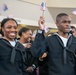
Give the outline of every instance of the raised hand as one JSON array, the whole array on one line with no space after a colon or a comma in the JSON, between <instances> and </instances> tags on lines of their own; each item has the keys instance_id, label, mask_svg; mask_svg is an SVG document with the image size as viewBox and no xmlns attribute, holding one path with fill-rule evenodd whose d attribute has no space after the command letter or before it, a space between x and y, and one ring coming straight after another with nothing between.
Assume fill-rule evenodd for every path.
<instances>
[{"instance_id":1,"label":"raised hand","mask_svg":"<svg viewBox=\"0 0 76 75\"><path fill-rule=\"evenodd\" d=\"M44 30L45 28L45 24L44 26L45 21L43 16L40 16L39 20L38 21L39 29Z\"/></svg>"}]
</instances>

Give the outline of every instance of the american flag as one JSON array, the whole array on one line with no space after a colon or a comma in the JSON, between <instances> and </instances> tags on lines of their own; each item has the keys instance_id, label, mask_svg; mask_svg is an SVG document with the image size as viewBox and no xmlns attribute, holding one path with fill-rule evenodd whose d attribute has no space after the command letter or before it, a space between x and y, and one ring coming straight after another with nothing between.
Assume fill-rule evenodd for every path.
<instances>
[{"instance_id":1,"label":"american flag","mask_svg":"<svg viewBox=\"0 0 76 75\"><path fill-rule=\"evenodd\" d=\"M44 2L42 2L40 6L40 9L43 11L45 11L46 3Z\"/></svg>"},{"instance_id":2,"label":"american flag","mask_svg":"<svg viewBox=\"0 0 76 75\"><path fill-rule=\"evenodd\" d=\"M76 15L76 8L72 13L75 15Z\"/></svg>"},{"instance_id":3,"label":"american flag","mask_svg":"<svg viewBox=\"0 0 76 75\"><path fill-rule=\"evenodd\" d=\"M3 4L0 10L0 14L1 14L7 10L8 10L8 8L6 4Z\"/></svg>"},{"instance_id":4,"label":"american flag","mask_svg":"<svg viewBox=\"0 0 76 75\"><path fill-rule=\"evenodd\" d=\"M33 37L35 37L37 33L37 30L34 30L32 36Z\"/></svg>"},{"instance_id":5,"label":"american flag","mask_svg":"<svg viewBox=\"0 0 76 75\"><path fill-rule=\"evenodd\" d=\"M50 28L46 26L45 27L45 31L46 33L49 32Z\"/></svg>"},{"instance_id":6,"label":"american flag","mask_svg":"<svg viewBox=\"0 0 76 75\"><path fill-rule=\"evenodd\" d=\"M8 8L6 4L3 5L3 9L5 12Z\"/></svg>"}]
</instances>

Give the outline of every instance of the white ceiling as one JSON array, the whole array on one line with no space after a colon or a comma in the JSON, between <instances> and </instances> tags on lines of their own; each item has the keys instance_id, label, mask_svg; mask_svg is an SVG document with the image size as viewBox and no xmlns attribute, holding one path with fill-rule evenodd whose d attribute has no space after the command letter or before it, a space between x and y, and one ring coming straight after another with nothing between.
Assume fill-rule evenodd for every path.
<instances>
[{"instance_id":1,"label":"white ceiling","mask_svg":"<svg viewBox=\"0 0 76 75\"><path fill-rule=\"evenodd\" d=\"M4 0L0 0L0 7L2 3L6 3L8 6L9 10L2 14L3 16L13 14L11 15L14 15L14 17L19 17L20 18L27 19L38 20L38 19L42 12L39 10L40 1L43 2L41 1L43 0L38 0L35 5L35 1L34 3L33 0ZM46 18L45 16L47 22L50 22L50 20L52 24L53 22L51 18L52 15L53 20L54 18L54 23L55 21L56 15L62 12L69 14L67 15L72 15L73 16L72 23L72 24L76 24L76 16L72 14L72 11L76 8L74 7L75 8L71 7L71 6L76 5L76 3L74 2L72 2L72 4L71 3L70 1L67 1L69 3L66 3L67 2L66 1L66 0L62 0L61 2L65 1L65 2L67 5L65 5L63 6L65 7L60 6L62 7L55 7L59 5L58 4L59 2L56 2L60 0L55 1L57 0L45 0L43 1L48 1L48 6L50 7L47 7L48 10L45 10L45 14ZM66 6L69 5L67 4L71 4L70 6L69 8ZM49 12L47 15L46 11L48 11L49 10ZM31 2L29 3L28 1L29 1ZM51 5L52 3L53 7ZM76 0L74 0L75 2ZM51 16L49 16L50 14ZM10 11L10 14L9 13Z\"/></svg>"},{"instance_id":2,"label":"white ceiling","mask_svg":"<svg viewBox=\"0 0 76 75\"><path fill-rule=\"evenodd\" d=\"M76 24L76 15L72 14L72 12L73 12L75 8L60 8L48 7L48 9L54 20L55 22L55 19L57 15L57 14L62 13L67 13L67 14L72 16L72 24Z\"/></svg>"},{"instance_id":3,"label":"white ceiling","mask_svg":"<svg viewBox=\"0 0 76 75\"><path fill-rule=\"evenodd\" d=\"M56 15L62 12L64 13L68 13L67 14L72 16L72 24L76 24L76 16L72 14L73 11L76 7L76 0L38 0L34 2L33 0L21 0L19 1L24 1L29 2L40 5L40 2L43 2L41 1L46 2L47 7L51 15L55 22Z\"/></svg>"}]
</instances>

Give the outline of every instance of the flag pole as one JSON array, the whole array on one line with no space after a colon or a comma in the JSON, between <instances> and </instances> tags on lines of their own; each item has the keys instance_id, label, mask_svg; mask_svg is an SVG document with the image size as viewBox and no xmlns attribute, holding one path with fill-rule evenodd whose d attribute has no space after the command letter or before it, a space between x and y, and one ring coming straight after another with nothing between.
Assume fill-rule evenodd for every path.
<instances>
[{"instance_id":1,"label":"flag pole","mask_svg":"<svg viewBox=\"0 0 76 75\"><path fill-rule=\"evenodd\" d=\"M44 11L42 11L42 16L44 16Z\"/></svg>"},{"instance_id":2,"label":"flag pole","mask_svg":"<svg viewBox=\"0 0 76 75\"><path fill-rule=\"evenodd\" d=\"M46 3L44 2L42 2L40 6L40 8L42 12L42 16L44 16L44 12L46 7Z\"/></svg>"}]
</instances>

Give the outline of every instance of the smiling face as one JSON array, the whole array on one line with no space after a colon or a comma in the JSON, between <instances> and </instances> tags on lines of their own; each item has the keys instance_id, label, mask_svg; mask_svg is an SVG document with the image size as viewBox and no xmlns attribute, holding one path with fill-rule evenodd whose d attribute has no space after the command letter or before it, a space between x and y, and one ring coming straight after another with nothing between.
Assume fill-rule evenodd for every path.
<instances>
[{"instance_id":1,"label":"smiling face","mask_svg":"<svg viewBox=\"0 0 76 75\"><path fill-rule=\"evenodd\" d=\"M4 34L4 38L10 41L14 41L14 40L16 36L18 31L17 27L17 23L13 20L8 20L4 25L2 28L2 30Z\"/></svg>"},{"instance_id":2,"label":"smiling face","mask_svg":"<svg viewBox=\"0 0 76 75\"><path fill-rule=\"evenodd\" d=\"M27 31L22 33L23 38L27 41L29 41L29 40L32 36L32 31L30 30Z\"/></svg>"}]
</instances>

